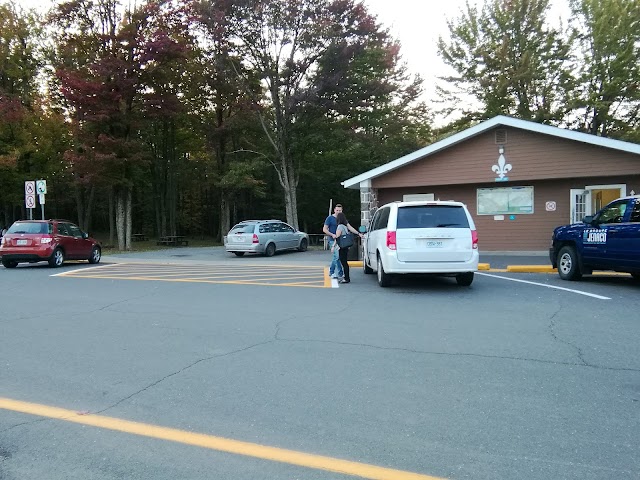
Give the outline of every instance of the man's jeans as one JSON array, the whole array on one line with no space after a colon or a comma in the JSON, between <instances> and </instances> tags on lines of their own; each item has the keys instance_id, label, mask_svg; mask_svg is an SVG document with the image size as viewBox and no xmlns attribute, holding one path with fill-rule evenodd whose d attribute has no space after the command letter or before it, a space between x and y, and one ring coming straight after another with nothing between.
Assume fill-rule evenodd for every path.
<instances>
[{"instance_id":1,"label":"man's jeans","mask_svg":"<svg viewBox=\"0 0 640 480\"><path fill-rule=\"evenodd\" d=\"M341 263L339 259L339 250L335 248L332 254L332 259L329 270L329 275L332 276L335 272L339 278L344 276L343 268ZM328 242L329 249L331 249L335 241L335 240L329 237Z\"/></svg>"}]
</instances>

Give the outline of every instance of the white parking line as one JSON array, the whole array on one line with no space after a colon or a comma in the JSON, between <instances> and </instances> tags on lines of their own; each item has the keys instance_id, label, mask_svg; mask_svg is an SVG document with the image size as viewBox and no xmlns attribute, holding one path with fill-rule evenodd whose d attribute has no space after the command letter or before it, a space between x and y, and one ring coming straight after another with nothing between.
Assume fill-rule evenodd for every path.
<instances>
[{"instance_id":1,"label":"white parking line","mask_svg":"<svg viewBox=\"0 0 640 480\"><path fill-rule=\"evenodd\" d=\"M476 272L477 274L500 279L517 282L540 286L548 288L560 290L578 294L595 298L603 300L609 300L612 298L578 290L541 283L518 279L485 273L480 272Z\"/></svg>"},{"instance_id":2,"label":"white parking line","mask_svg":"<svg viewBox=\"0 0 640 480\"><path fill-rule=\"evenodd\" d=\"M58 276L64 276L68 274L80 271L86 271L98 269L103 268L111 267L114 265L112 264L102 264L104 265L100 265L92 267L88 267L80 268L73 270L65 271L60 273L49 275L53 277ZM120 264L123 265L125 264Z\"/></svg>"}]
</instances>

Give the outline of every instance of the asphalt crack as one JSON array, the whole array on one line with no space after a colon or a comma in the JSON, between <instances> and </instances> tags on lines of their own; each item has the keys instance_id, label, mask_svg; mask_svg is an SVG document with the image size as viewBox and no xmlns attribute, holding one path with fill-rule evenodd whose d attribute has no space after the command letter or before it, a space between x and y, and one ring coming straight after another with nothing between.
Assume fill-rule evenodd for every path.
<instances>
[{"instance_id":1,"label":"asphalt crack","mask_svg":"<svg viewBox=\"0 0 640 480\"><path fill-rule=\"evenodd\" d=\"M598 366L590 363L585 360L583 352L581 348L573 343L567 340L560 338L556 332L555 329L557 323L556 318L563 308L563 305L560 305L556 311L550 316L549 321L548 329L551 335L554 340L560 343L568 346L574 349L578 358L581 362L580 365L595 368L601 368Z\"/></svg>"},{"instance_id":2,"label":"asphalt crack","mask_svg":"<svg viewBox=\"0 0 640 480\"><path fill-rule=\"evenodd\" d=\"M102 409L89 413L94 414L99 414L111 409L156 386L170 378L180 374L189 369L203 362L209 361L217 358L221 358L244 352L259 346L269 344L274 342L274 340L269 340L267 341L259 342L243 348L224 353L201 358L189 364L182 368L164 376L133 393Z\"/></svg>"}]
</instances>

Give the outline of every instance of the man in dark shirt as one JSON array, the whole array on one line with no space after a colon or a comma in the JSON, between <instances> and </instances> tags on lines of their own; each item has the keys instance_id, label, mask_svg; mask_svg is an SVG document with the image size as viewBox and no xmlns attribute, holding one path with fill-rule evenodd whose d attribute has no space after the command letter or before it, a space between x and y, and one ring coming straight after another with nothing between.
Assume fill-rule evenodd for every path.
<instances>
[{"instance_id":1,"label":"man in dark shirt","mask_svg":"<svg viewBox=\"0 0 640 480\"><path fill-rule=\"evenodd\" d=\"M337 214L342 212L343 208L341 204L336 204L334 208L334 213L326 218L323 228L323 232L328 236L329 248L332 249L336 236L337 223L336 218ZM332 258L329 270L330 277L335 278L342 278L344 275L343 269L339 257L339 251L337 248L332 251ZM347 224L347 228L356 235L361 235L356 229L349 224Z\"/></svg>"}]
</instances>

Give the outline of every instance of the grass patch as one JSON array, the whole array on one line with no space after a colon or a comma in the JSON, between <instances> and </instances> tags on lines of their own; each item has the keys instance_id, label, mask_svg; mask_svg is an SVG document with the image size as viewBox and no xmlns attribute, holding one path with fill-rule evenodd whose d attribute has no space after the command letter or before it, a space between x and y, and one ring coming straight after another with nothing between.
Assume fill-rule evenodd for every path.
<instances>
[{"instance_id":1,"label":"grass patch","mask_svg":"<svg viewBox=\"0 0 640 480\"><path fill-rule=\"evenodd\" d=\"M116 245L109 245L108 236L103 236L97 235L94 237L102 243L102 254L106 255L133 252L143 252L163 250L178 248L189 248L187 247L176 247L156 244L157 240L156 238L150 238L149 240L132 242L130 250L119 250ZM212 238L192 237L185 237L189 242L189 247L208 247L221 246L223 245Z\"/></svg>"}]
</instances>

